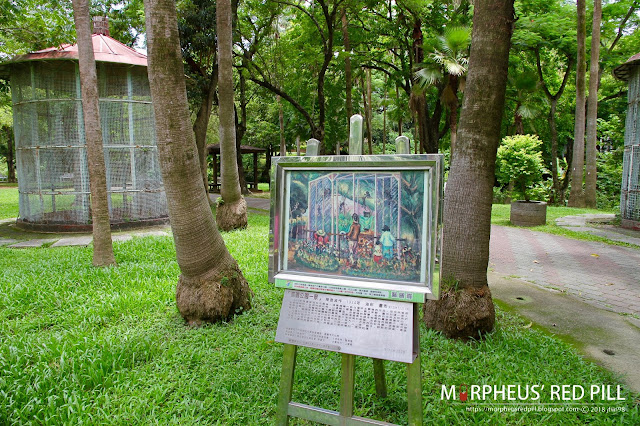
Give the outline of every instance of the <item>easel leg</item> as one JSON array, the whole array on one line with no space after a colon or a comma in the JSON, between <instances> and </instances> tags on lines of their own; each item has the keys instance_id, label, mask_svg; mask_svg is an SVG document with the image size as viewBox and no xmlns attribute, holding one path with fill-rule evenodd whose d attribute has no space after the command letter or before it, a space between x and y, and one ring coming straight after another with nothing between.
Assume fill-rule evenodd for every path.
<instances>
[{"instance_id":1,"label":"easel leg","mask_svg":"<svg viewBox=\"0 0 640 426\"><path fill-rule=\"evenodd\" d=\"M422 392L421 369L421 358L419 350L417 356L413 363L408 364L407 371L408 382L407 383L408 405L408 409L409 425L422 426L423 422L422 403Z\"/></svg>"},{"instance_id":2,"label":"easel leg","mask_svg":"<svg viewBox=\"0 0 640 426\"><path fill-rule=\"evenodd\" d=\"M285 343L284 348L283 361L280 384L280 389L276 417L276 424L280 426L284 426L288 425L288 407L291 400L294 375L297 350L297 346Z\"/></svg>"},{"instance_id":3,"label":"easel leg","mask_svg":"<svg viewBox=\"0 0 640 426\"><path fill-rule=\"evenodd\" d=\"M376 395L380 398L387 398L387 392L385 374L385 370L383 360L375 358L372 358L373 362L374 374L375 381Z\"/></svg>"},{"instance_id":4,"label":"easel leg","mask_svg":"<svg viewBox=\"0 0 640 426\"><path fill-rule=\"evenodd\" d=\"M355 373L355 356L348 354L342 354L342 380L340 398L340 416L341 424L346 424L346 419L353 416L353 408Z\"/></svg>"}]
</instances>

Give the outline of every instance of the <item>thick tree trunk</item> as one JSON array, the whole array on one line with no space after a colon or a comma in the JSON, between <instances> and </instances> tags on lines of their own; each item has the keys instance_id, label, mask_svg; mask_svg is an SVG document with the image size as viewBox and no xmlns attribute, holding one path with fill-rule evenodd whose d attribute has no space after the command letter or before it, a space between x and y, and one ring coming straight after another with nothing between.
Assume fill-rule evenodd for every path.
<instances>
[{"instance_id":1,"label":"thick tree trunk","mask_svg":"<svg viewBox=\"0 0 640 426\"><path fill-rule=\"evenodd\" d=\"M178 33L175 0L145 0L145 11L149 58L148 70L156 124L155 128L158 144L158 152L178 262L181 272L176 291L177 306L182 316L192 325L228 319L236 313L250 308L249 294L250 290L236 262L229 253L216 226L201 179L198 154L190 121Z\"/></svg>"},{"instance_id":2,"label":"thick tree trunk","mask_svg":"<svg viewBox=\"0 0 640 426\"><path fill-rule=\"evenodd\" d=\"M586 145L586 165L585 188L585 206L596 209L597 163L596 165L597 153L596 147L597 139L597 120L598 98L597 100L599 77L600 28L602 11L601 8L601 0L594 0L593 23L592 30L589 89L589 93L587 106Z\"/></svg>"},{"instance_id":3,"label":"thick tree trunk","mask_svg":"<svg viewBox=\"0 0 640 426\"><path fill-rule=\"evenodd\" d=\"M474 2L473 28L467 85L459 124L456 154L452 160L444 206L444 234L441 264L443 279L441 283L442 296L440 300L427 302L424 306L424 318L427 326L444 332L447 336L466 339L478 337L494 329L495 313L487 280L487 270L489 255L490 218L496 154L500 139L501 122L504 106L510 42L514 20L513 0L486 0Z\"/></svg>"},{"instance_id":4,"label":"thick tree trunk","mask_svg":"<svg viewBox=\"0 0 640 426\"><path fill-rule=\"evenodd\" d=\"M208 152L206 148L206 139L209 121L212 110L213 102L217 88L217 66L214 66L206 91L196 117L193 127L198 154L200 161L200 165L203 182L206 191L208 191ZM211 199L209 204L212 204Z\"/></svg>"},{"instance_id":5,"label":"thick tree trunk","mask_svg":"<svg viewBox=\"0 0 640 426\"><path fill-rule=\"evenodd\" d=\"M89 174L91 198L91 208L93 228L93 266L107 266L116 264L113 252L110 224L107 191L106 174L100 118L97 74L93 48L88 0L73 0L74 18L77 36L78 51L84 125Z\"/></svg>"},{"instance_id":6,"label":"thick tree trunk","mask_svg":"<svg viewBox=\"0 0 640 426\"><path fill-rule=\"evenodd\" d=\"M232 19L231 0L217 1L216 15L218 44L218 67L219 75L218 80L220 132L221 170L222 181L221 186L221 200L216 211L216 219L218 227L224 231L245 228L247 224L247 212L246 203L240 189L236 153L236 144L232 55Z\"/></svg>"},{"instance_id":7,"label":"thick tree trunk","mask_svg":"<svg viewBox=\"0 0 640 426\"><path fill-rule=\"evenodd\" d=\"M577 42L578 46L577 53L576 86L576 102L573 153L572 167L571 190L568 202L569 207L584 207L585 205L583 186L584 166L585 130L585 91L586 69L586 49L585 45L586 35L586 21L585 0L577 0Z\"/></svg>"}]
</instances>

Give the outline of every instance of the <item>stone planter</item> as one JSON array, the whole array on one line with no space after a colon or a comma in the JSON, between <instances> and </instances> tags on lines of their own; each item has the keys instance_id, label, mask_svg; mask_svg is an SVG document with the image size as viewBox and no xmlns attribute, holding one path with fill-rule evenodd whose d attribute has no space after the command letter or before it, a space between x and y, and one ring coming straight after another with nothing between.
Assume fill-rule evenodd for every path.
<instances>
[{"instance_id":1,"label":"stone planter","mask_svg":"<svg viewBox=\"0 0 640 426\"><path fill-rule=\"evenodd\" d=\"M532 226L545 225L546 223L547 202L518 200L511 203L510 218L511 224L518 226Z\"/></svg>"}]
</instances>

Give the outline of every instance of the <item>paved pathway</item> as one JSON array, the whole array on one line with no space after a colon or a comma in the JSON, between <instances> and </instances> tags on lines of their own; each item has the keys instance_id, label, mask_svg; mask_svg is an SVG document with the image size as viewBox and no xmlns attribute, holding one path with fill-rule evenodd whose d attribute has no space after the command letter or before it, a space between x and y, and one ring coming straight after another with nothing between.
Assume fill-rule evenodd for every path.
<instances>
[{"instance_id":1,"label":"paved pathway","mask_svg":"<svg viewBox=\"0 0 640 426\"><path fill-rule=\"evenodd\" d=\"M640 315L640 249L608 245L604 243L576 240L522 228L492 226L490 249L490 270L504 275L516 277L540 286L552 288L577 296L591 304L619 313ZM640 246L640 236L632 236L635 240Z\"/></svg>"}]
</instances>

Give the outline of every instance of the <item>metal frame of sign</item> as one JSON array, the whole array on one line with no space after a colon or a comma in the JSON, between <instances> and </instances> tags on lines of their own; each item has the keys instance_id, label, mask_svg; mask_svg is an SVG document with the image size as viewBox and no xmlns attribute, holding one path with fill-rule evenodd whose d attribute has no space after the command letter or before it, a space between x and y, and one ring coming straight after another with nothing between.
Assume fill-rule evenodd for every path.
<instances>
[{"instance_id":1,"label":"metal frame of sign","mask_svg":"<svg viewBox=\"0 0 640 426\"><path fill-rule=\"evenodd\" d=\"M439 270L436 259L440 244L441 204L443 189L443 155L432 154L398 155L287 157L274 157L272 161L269 281L281 288L419 303L439 297ZM351 245L349 223L358 224L360 239ZM384 231L392 237L383 237Z\"/></svg>"}]
</instances>

